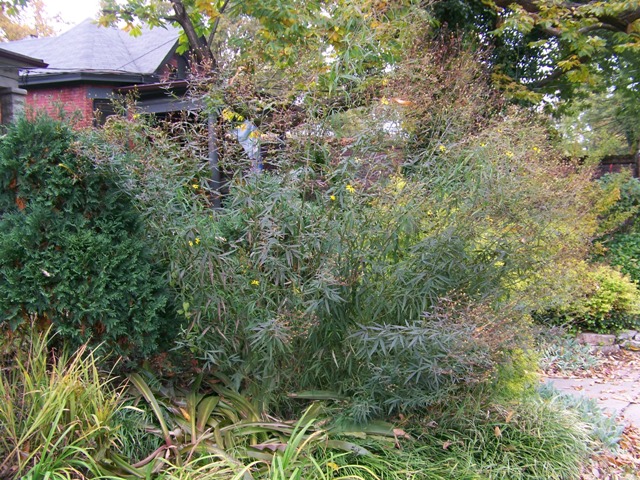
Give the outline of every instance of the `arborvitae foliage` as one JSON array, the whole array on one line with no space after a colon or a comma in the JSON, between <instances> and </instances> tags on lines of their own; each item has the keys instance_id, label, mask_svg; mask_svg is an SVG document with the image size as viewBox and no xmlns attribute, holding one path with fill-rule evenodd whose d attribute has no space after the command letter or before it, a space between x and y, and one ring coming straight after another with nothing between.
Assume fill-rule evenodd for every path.
<instances>
[{"instance_id":1,"label":"arborvitae foliage","mask_svg":"<svg viewBox=\"0 0 640 480\"><path fill-rule=\"evenodd\" d=\"M13 328L30 319L53 324L62 338L77 344L90 340L94 345L103 342L117 353L132 356L143 356L154 352L162 335L166 334L166 321L163 316L168 299L138 216L127 196L120 193L108 176L95 170L91 161L73 152L74 133L65 125L42 116L34 121L22 120L10 128L0 145L0 301L1 321L10 323Z\"/></svg>"}]
</instances>

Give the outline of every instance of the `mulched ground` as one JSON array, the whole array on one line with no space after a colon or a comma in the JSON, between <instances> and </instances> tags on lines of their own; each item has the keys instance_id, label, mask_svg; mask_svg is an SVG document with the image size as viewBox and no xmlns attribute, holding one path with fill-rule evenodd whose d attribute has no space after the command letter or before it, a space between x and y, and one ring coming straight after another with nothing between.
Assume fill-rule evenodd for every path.
<instances>
[{"instance_id":1,"label":"mulched ground","mask_svg":"<svg viewBox=\"0 0 640 480\"><path fill-rule=\"evenodd\" d=\"M546 376L562 378L591 378L612 381L625 378L630 370L635 370L640 371L640 352L635 352L622 349L609 354L596 354L599 360L598 365L588 370L573 370L569 371L556 369L553 365L548 369L542 373Z\"/></svg>"},{"instance_id":2,"label":"mulched ground","mask_svg":"<svg viewBox=\"0 0 640 480\"><path fill-rule=\"evenodd\" d=\"M586 480L631 480L640 478L640 430L629 426L625 430L617 452L604 452L593 456L590 460L589 464L585 465L581 479Z\"/></svg>"}]
</instances>

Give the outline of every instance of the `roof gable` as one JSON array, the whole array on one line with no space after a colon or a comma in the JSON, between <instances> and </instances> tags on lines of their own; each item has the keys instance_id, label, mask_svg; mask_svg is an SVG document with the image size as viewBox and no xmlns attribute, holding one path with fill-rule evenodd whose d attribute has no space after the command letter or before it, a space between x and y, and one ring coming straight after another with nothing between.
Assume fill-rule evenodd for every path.
<instances>
[{"instance_id":1,"label":"roof gable","mask_svg":"<svg viewBox=\"0 0 640 480\"><path fill-rule=\"evenodd\" d=\"M7 50L42 59L50 65L48 69L31 70L29 75L90 72L140 74L148 75L155 73L163 66L163 62L175 49L179 35L178 30L172 27L164 28L143 28L141 36L134 37L117 28L100 27L88 19L68 31L56 37L29 39L5 43L3 47Z\"/></svg>"}]
</instances>

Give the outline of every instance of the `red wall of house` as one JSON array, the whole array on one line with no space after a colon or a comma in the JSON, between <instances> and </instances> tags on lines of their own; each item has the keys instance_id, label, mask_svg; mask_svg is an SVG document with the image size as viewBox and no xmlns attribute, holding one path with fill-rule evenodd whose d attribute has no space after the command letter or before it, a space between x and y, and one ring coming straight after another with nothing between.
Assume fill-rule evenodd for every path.
<instances>
[{"instance_id":1,"label":"red wall of house","mask_svg":"<svg viewBox=\"0 0 640 480\"><path fill-rule=\"evenodd\" d=\"M88 93L89 87L85 85L79 86L69 86L61 88L48 88L36 89L32 87L28 90L27 101L27 111L32 113L45 112L54 118L60 118L61 109L67 117L74 119L74 124L79 128L92 126L94 117L93 110L93 100L88 97Z\"/></svg>"}]
</instances>

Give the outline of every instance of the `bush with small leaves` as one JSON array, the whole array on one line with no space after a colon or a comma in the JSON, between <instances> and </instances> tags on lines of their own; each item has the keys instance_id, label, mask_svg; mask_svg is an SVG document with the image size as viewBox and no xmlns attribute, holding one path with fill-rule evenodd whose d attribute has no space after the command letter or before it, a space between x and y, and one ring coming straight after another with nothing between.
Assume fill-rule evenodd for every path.
<instances>
[{"instance_id":1,"label":"bush with small leaves","mask_svg":"<svg viewBox=\"0 0 640 480\"><path fill-rule=\"evenodd\" d=\"M605 264L588 266L584 276L581 280L584 293L566 304L537 313L534 317L542 323L554 325L564 325L576 330L599 332L604 333L638 327L640 319L640 292L637 285L627 276L616 269Z\"/></svg>"}]
</instances>

